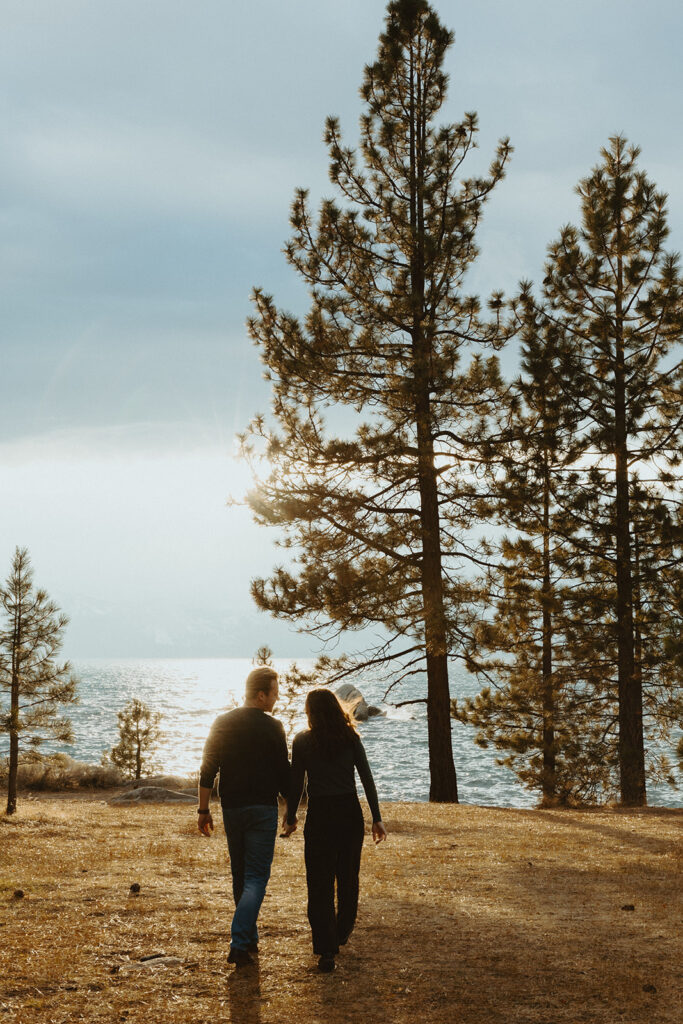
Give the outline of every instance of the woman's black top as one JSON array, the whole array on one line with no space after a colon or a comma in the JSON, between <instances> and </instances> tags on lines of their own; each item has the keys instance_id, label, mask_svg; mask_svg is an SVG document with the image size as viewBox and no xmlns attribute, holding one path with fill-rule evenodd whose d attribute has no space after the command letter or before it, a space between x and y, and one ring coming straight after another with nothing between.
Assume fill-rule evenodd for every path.
<instances>
[{"instance_id":1,"label":"woman's black top","mask_svg":"<svg viewBox=\"0 0 683 1024\"><path fill-rule=\"evenodd\" d=\"M309 798L329 797L352 794L356 795L356 789L354 769L357 768L372 815L373 823L381 820L378 798L372 775L360 737L354 734L352 741L341 748L339 752L331 756L317 749L310 730L306 730L297 734L293 741L291 779L288 801L288 823L293 824L304 787L304 776L307 776L307 787Z\"/></svg>"}]
</instances>

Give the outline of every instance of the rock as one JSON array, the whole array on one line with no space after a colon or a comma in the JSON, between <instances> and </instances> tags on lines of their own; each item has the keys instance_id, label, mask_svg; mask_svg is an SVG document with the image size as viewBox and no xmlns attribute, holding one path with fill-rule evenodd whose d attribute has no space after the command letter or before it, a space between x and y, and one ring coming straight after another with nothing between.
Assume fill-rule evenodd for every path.
<instances>
[{"instance_id":1,"label":"rock","mask_svg":"<svg viewBox=\"0 0 683 1024\"><path fill-rule=\"evenodd\" d=\"M635 906L632 904L626 904L621 906L621 910L624 911L635 911Z\"/></svg>"},{"instance_id":2,"label":"rock","mask_svg":"<svg viewBox=\"0 0 683 1024\"><path fill-rule=\"evenodd\" d=\"M650 993L656 993L657 989L655 985L650 983L642 985L642 991Z\"/></svg>"},{"instance_id":3,"label":"rock","mask_svg":"<svg viewBox=\"0 0 683 1024\"><path fill-rule=\"evenodd\" d=\"M174 967L181 966L185 963L181 958L163 955L161 956L155 956L149 959L122 964L119 968L119 972L134 970L151 969L159 967Z\"/></svg>"},{"instance_id":4,"label":"rock","mask_svg":"<svg viewBox=\"0 0 683 1024\"><path fill-rule=\"evenodd\" d=\"M134 789L154 787L159 788L181 791L185 791L196 790L196 786L193 787L188 784L188 779L171 775L158 775L138 779L128 780L126 783L126 788Z\"/></svg>"},{"instance_id":5,"label":"rock","mask_svg":"<svg viewBox=\"0 0 683 1024\"><path fill-rule=\"evenodd\" d=\"M369 711L368 706L362 694L356 687L349 683L344 683L337 688L335 692L340 701L352 711L357 721L366 721L369 716Z\"/></svg>"},{"instance_id":6,"label":"rock","mask_svg":"<svg viewBox=\"0 0 683 1024\"><path fill-rule=\"evenodd\" d=\"M25 894L23 890L19 889L18 889L14 891L13 895L13 899L14 899L18 900L23 899Z\"/></svg>"},{"instance_id":7,"label":"rock","mask_svg":"<svg viewBox=\"0 0 683 1024\"><path fill-rule=\"evenodd\" d=\"M377 717L385 717L387 712L375 706L370 705L368 708L368 718Z\"/></svg>"},{"instance_id":8,"label":"rock","mask_svg":"<svg viewBox=\"0 0 683 1024\"><path fill-rule=\"evenodd\" d=\"M141 887L139 883L136 882L130 885L130 893L136 895L140 893Z\"/></svg>"},{"instance_id":9,"label":"rock","mask_svg":"<svg viewBox=\"0 0 683 1024\"><path fill-rule=\"evenodd\" d=\"M154 786L145 786L129 790L111 799L108 803L119 805L130 805L150 802L161 803L172 802L179 803L196 804L197 797L195 793L182 792Z\"/></svg>"}]
</instances>

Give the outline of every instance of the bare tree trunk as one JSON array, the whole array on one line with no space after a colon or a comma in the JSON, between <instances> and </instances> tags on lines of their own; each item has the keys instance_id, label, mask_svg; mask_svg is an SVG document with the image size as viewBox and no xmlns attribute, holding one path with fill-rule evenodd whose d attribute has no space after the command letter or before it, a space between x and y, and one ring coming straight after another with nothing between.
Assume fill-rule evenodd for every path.
<instances>
[{"instance_id":1,"label":"bare tree trunk","mask_svg":"<svg viewBox=\"0 0 683 1024\"><path fill-rule=\"evenodd\" d=\"M19 749L19 705L20 671L19 654L21 641L22 623L22 609L20 605L15 611L13 627L11 658L11 687L10 708L8 793L6 813L10 815L15 813L17 804L17 784Z\"/></svg>"},{"instance_id":2,"label":"bare tree trunk","mask_svg":"<svg viewBox=\"0 0 683 1024\"><path fill-rule=\"evenodd\" d=\"M9 752L9 766L8 789L6 813L9 815L15 813L17 804L17 786L18 764L18 752L19 748L17 731L10 727L9 739L10 743Z\"/></svg>"},{"instance_id":3,"label":"bare tree trunk","mask_svg":"<svg viewBox=\"0 0 683 1024\"><path fill-rule=\"evenodd\" d=\"M549 511L550 501L547 456L545 451L545 458L543 488L543 576L541 593L542 609L542 678L543 700L543 726L542 749L543 757L542 780L542 803L552 804L556 796L556 766L554 733L555 703L554 681L552 667L552 615L550 607L551 588L550 569L550 518Z\"/></svg>"},{"instance_id":4,"label":"bare tree trunk","mask_svg":"<svg viewBox=\"0 0 683 1024\"><path fill-rule=\"evenodd\" d=\"M418 420L417 424L420 496L421 502L420 518L422 539L422 587L427 669L427 706L430 772L430 802L458 802L457 779L453 760L448 669L446 621L444 609L438 497L434 469L432 441L427 424L428 408L428 401L418 402Z\"/></svg>"},{"instance_id":5,"label":"bare tree trunk","mask_svg":"<svg viewBox=\"0 0 683 1024\"><path fill-rule=\"evenodd\" d=\"M414 70L414 55L411 48L411 231L413 246L411 257L412 345L414 372L414 394L418 457L418 472L422 550L422 588L427 674L427 706L430 773L430 802L458 802L457 779L453 760L448 669L448 649L443 590L443 578L438 493L434 460L430 389L431 339L424 336L423 319L425 285L424 252L423 174L424 162L424 114L420 89L421 77Z\"/></svg>"},{"instance_id":6,"label":"bare tree trunk","mask_svg":"<svg viewBox=\"0 0 683 1024\"><path fill-rule=\"evenodd\" d=\"M621 253L617 260L616 323L614 384L615 418L616 507L615 523L616 543L616 589L619 719L619 739L618 743L621 801L624 806L644 806L646 801L641 679L635 671L634 647L633 594L631 565L629 478L626 427L626 397L622 302L623 274Z\"/></svg>"},{"instance_id":7,"label":"bare tree trunk","mask_svg":"<svg viewBox=\"0 0 683 1024\"><path fill-rule=\"evenodd\" d=\"M642 690L642 654L643 650L642 631L642 602L640 568L640 546L638 532L634 529L633 543L634 563L633 596L634 622L634 673Z\"/></svg>"}]
</instances>

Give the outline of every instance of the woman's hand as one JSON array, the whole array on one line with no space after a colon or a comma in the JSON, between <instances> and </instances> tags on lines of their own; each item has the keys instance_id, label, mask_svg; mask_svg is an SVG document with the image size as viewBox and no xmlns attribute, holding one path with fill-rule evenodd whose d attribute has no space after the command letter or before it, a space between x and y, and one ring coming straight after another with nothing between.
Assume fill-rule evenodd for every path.
<instances>
[{"instance_id":1,"label":"woman's hand","mask_svg":"<svg viewBox=\"0 0 683 1024\"><path fill-rule=\"evenodd\" d=\"M387 839L387 832L385 827L381 821L372 823L372 833L375 845Z\"/></svg>"}]
</instances>

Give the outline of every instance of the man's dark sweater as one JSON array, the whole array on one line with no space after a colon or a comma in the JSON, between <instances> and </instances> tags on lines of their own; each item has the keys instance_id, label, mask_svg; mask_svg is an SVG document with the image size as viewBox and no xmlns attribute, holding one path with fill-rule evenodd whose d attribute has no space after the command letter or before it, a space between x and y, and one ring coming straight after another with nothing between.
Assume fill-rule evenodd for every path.
<instances>
[{"instance_id":1,"label":"man's dark sweater","mask_svg":"<svg viewBox=\"0 0 683 1024\"><path fill-rule=\"evenodd\" d=\"M228 807L277 804L278 792L286 797L289 783L289 762L284 728L281 723L258 708L241 707L220 716L215 720L205 744L200 774L200 787L212 788L216 774L220 772L219 793L222 805Z\"/></svg>"}]
</instances>

